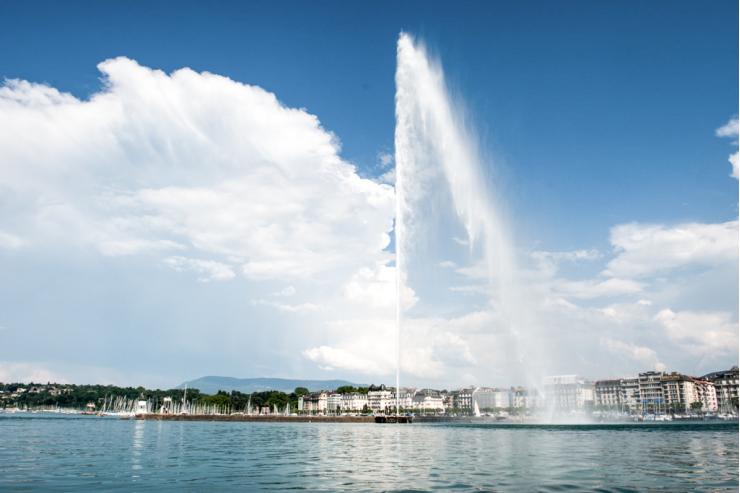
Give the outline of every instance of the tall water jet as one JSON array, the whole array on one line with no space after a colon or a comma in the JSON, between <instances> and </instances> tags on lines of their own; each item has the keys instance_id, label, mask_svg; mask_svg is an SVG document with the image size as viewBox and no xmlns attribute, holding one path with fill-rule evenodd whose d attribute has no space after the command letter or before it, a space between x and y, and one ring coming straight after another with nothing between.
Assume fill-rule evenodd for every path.
<instances>
[{"instance_id":1,"label":"tall water jet","mask_svg":"<svg viewBox=\"0 0 740 493\"><path fill-rule=\"evenodd\" d=\"M409 35L401 33L397 47L395 154L396 192L396 211L395 234L397 301L397 364L396 387L400 390L400 370L401 336L405 316L402 295L409 282L410 263L419 244L429 243L426 235L434 218L429 217L435 209L422 205L444 188L456 219L462 225L471 258L478 255L489 285L488 296L506 335L507 354L511 360L506 362L513 376L524 380L528 388L538 388L542 376L532 360L541 356L531 354L533 341L527 339L527 328L535 324L530 318L518 274L510 235L495 203L477 146L460 113L453 103L446 86L441 68L427 56L426 50Z\"/></svg>"}]
</instances>

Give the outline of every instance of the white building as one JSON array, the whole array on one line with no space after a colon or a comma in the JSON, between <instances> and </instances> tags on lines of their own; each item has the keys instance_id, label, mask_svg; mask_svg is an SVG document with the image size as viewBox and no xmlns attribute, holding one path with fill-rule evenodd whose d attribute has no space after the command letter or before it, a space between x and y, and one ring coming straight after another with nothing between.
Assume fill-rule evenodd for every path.
<instances>
[{"instance_id":1,"label":"white building","mask_svg":"<svg viewBox=\"0 0 740 493\"><path fill-rule=\"evenodd\" d=\"M148 414L149 410L148 400L138 400L137 402L135 414L139 415L140 414ZM90 406L88 403L88 408L90 408Z\"/></svg>"},{"instance_id":2,"label":"white building","mask_svg":"<svg viewBox=\"0 0 740 493\"><path fill-rule=\"evenodd\" d=\"M452 398L452 407L459 410L466 411L472 411L473 407L473 402L472 400L474 388L466 388L451 392Z\"/></svg>"},{"instance_id":3,"label":"white building","mask_svg":"<svg viewBox=\"0 0 740 493\"><path fill-rule=\"evenodd\" d=\"M518 409L533 408L537 407L541 402L540 397L535 389L527 389L523 387L512 387L511 392L511 398L512 408Z\"/></svg>"},{"instance_id":4,"label":"white building","mask_svg":"<svg viewBox=\"0 0 740 493\"><path fill-rule=\"evenodd\" d=\"M689 402L689 406L691 406L691 402L700 402L702 405L701 411L706 412L716 412L718 409L718 405L715 386L710 381L692 378L691 381L693 388L692 396L686 398Z\"/></svg>"},{"instance_id":5,"label":"white building","mask_svg":"<svg viewBox=\"0 0 740 493\"><path fill-rule=\"evenodd\" d=\"M498 389L494 388L478 387L472 392L472 399L478 406L479 410L490 409L507 409L512 407L512 393L510 389Z\"/></svg>"},{"instance_id":6,"label":"white building","mask_svg":"<svg viewBox=\"0 0 740 493\"><path fill-rule=\"evenodd\" d=\"M579 410L594 404L594 384L576 375L561 375L559 376L550 376L545 379L545 393L546 405L555 409L564 411L571 410Z\"/></svg>"},{"instance_id":7,"label":"white building","mask_svg":"<svg viewBox=\"0 0 740 493\"><path fill-rule=\"evenodd\" d=\"M327 412L330 414L340 414L342 411L343 400L342 395L343 394L334 393L327 395Z\"/></svg>"},{"instance_id":8,"label":"white building","mask_svg":"<svg viewBox=\"0 0 740 493\"><path fill-rule=\"evenodd\" d=\"M376 414L380 414L391 413L395 411L395 392L392 392L383 388L382 390L375 390L369 391L367 395L368 405L371 411Z\"/></svg>"},{"instance_id":9,"label":"white building","mask_svg":"<svg viewBox=\"0 0 740 493\"><path fill-rule=\"evenodd\" d=\"M412 405L413 409L424 412L430 411L435 412L444 412L445 409L443 397L437 391L429 389L423 389L415 394L412 399Z\"/></svg>"},{"instance_id":10,"label":"white building","mask_svg":"<svg viewBox=\"0 0 740 493\"><path fill-rule=\"evenodd\" d=\"M365 411L369 409L368 398L367 394L359 393L356 392L352 393L342 394L342 411L347 412L361 412Z\"/></svg>"},{"instance_id":11,"label":"white building","mask_svg":"<svg viewBox=\"0 0 740 493\"><path fill-rule=\"evenodd\" d=\"M602 380L595 382L595 405L600 408L619 409L623 406L623 392L621 383L621 379L614 379L612 380Z\"/></svg>"},{"instance_id":12,"label":"white building","mask_svg":"<svg viewBox=\"0 0 740 493\"><path fill-rule=\"evenodd\" d=\"M326 414L328 406L328 392L315 392L298 397L298 411L307 414Z\"/></svg>"},{"instance_id":13,"label":"white building","mask_svg":"<svg viewBox=\"0 0 740 493\"><path fill-rule=\"evenodd\" d=\"M604 380L596 382L594 392L596 405L603 408L616 409L623 411L650 413L689 412L692 408L692 403L701 402L703 412L711 412L717 410L718 406L715 386L708 379L701 379L677 373L667 373L655 371L649 371L639 374L637 378L626 378L610 380Z\"/></svg>"},{"instance_id":14,"label":"white building","mask_svg":"<svg viewBox=\"0 0 740 493\"><path fill-rule=\"evenodd\" d=\"M710 381L714 386L719 410L725 412L730 412L737 411L738 403L739 369L736 365L729 370L714 372L706 375L701 379Z\"/></svg>"},{"instance_id":15,"label":"white building","mask_svg":"<svg viewBox=\"0 0 740 493\"><path fill-rule=\"evenodd\" d=\"M623 391L623 396L625 407L630 410L635 410L639 408L640 401L639 378L632 377L620 379Z\"/></svg>"},{"instance_id":16,"label":"white building","mask_svg":"<svg viewBox=\"0 0 740 493\"><path fill-rule=\"evenodd\" d=\"M594 402L596 406L604 409L619 410L625 412L636 410L640 401L639 398L639 382L638 378L623 378L619 379L603 380L595 382L594 389Z\"/></svg>"},{"instance_id":17,"label":"white building","mask_svg":"<svg viewBox=\"0 0 740 493\"><path fill-rule=\"evenodd\" d=\"M664 373L655 371L650 371L638 374L640 406L643 411L660 410L665 404L665 397L664 397L662 381Z\"/></svg>"}]
</instances>

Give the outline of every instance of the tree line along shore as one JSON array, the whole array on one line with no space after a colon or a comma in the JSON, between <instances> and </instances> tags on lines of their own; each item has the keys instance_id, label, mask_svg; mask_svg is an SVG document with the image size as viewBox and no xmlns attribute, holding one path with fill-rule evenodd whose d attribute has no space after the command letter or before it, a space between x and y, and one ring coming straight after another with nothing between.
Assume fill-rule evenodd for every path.
<instances>
[{"instance_id":1,"label":"tree line along shore","mask_svg":"<svg viewBox=\"0 0 740 493\"><path fill-rule=\"evenodd\" d=\"M122 400L132 402L139 400L146 400L156 406L167 398L177 402L182 400L185 394L188 402L214 408L222 409L227 412L237 412L246 410L248 406L257 409L266 407L297 410L299 397L309 394L309 388L297 387L290 393L274 390L246 393L235 391L228 392L221 390L214 394L206 394L195 388L181 389L147 389L143 387L121 387L110 385L87 385L42 383L0 383L0 409L46 409L59 408L64 409L102 411L115 400ZM366 393L375 387L371 385L367 387L344 386L335 390L340 393Z\"/></svg>"}]
</instances>

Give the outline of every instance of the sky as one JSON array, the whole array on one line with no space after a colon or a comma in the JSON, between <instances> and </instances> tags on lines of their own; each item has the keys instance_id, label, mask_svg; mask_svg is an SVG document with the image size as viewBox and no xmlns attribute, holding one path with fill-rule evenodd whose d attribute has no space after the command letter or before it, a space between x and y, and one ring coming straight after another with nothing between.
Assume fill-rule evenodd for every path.
<instances>
[{"instance_id":1,"label":"sky","mask_svg":"<svg viewBox=\"0 0 740 493\"><path fill-rule=\"evenodd\" d=\"M0 5L0 271L0 380L94 382L167 387L204 375L341 378L364 383L393 381L395 282L393 251L396 44L401 31L411 33L443 67L446 86L480 153L483 172L506 219L520 267L519 282L532 292L530 311L539 320L528 339L548 353L526 356L547 359L547 372L601 378L658 368L699 375L738 363L738 2L515 2L324 2L7 2ZM522 378L507 370L509 341L471 259L446 247L433 258L436 274L408 288L410 311L402 368L407 384L441 386L519 384ZM459 228L447 207L435 225L447 239L459 239Z\"/></svg>"}]
</instances>

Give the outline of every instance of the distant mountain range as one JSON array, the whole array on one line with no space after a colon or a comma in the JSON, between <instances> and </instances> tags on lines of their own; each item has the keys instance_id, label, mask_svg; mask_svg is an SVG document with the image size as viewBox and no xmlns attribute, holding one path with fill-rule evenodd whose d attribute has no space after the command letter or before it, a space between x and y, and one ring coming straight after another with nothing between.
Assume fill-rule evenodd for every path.
<instances>
[{"instance_id":1,"label":"distant mountain range","mask_svg":"<svg viewBox=\"0 0 740 493\"><path fill-rule=\"evenodd\" d=\"M178 388L186 387L197 389L206 394L215 394L218 390L230 391L234 390L246 393L274 390L288 393L293 392L296 387L306 387L309 391L330 390L347 385L357 386L361 385L343 380L307 380L272 378L239 378L219 376L206 376L182 383Z\"/></svg>"}]
</instances>

